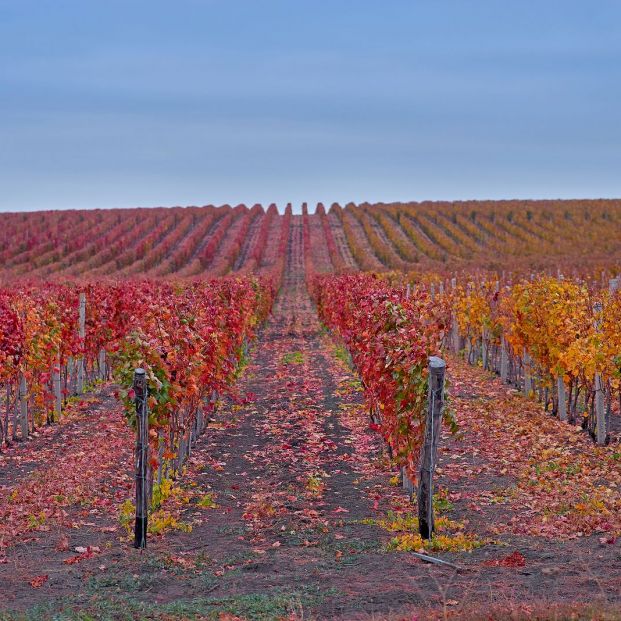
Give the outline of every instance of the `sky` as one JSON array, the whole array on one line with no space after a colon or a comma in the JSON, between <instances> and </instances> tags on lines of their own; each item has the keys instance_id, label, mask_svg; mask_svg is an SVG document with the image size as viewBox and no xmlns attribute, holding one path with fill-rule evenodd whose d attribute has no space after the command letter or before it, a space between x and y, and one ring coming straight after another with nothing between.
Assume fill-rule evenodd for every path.
<instances>
[{"instance_id":1,"label":"sky","mask_svg":"<svg viewBox=\"0 0 621 621\"><path fill-rule=\"evenodd\" d=\"M310 203L517 198L621 197L621 2L614 0L9 0L0 0L0 211L47 209L254 203Z\"/></svg>"}]
</instances>

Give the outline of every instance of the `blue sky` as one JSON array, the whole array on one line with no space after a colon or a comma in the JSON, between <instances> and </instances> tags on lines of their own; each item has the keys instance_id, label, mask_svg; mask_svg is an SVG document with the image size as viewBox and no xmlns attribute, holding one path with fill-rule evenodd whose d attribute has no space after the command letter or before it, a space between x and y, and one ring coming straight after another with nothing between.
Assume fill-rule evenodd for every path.
<instances>
[{"instance_id":1,"label":"blue sky","mask_svg":"<svg viewBox=\"0 0 621 621\"><path fill-rule=\"evenodd\" d=\"M384 0L174 0L0 0L0 211L14 210L269 202L286 203L530 197L621 197L621 2L605 0Z\"/></svg>"}]
</instances>

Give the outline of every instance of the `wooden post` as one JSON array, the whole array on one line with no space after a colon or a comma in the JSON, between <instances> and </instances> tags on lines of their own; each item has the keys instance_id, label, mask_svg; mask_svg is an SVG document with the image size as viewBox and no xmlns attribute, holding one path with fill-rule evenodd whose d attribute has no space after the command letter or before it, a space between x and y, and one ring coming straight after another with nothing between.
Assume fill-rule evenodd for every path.
<instances>
[{"instance_id":1,"label":"wooden post","mask_svg":"<svg viewBox=\"0 0 621 621\"><path fill-rule=\"evenodd\" d=\"M26 440L29 435L28 408L27 393L27 386L26 379L22 371L19 375L19 410L21 430L21 436L22 440Z\"/></svg>"},{"instance_id":2,"label":"wooden post","mask_svg":"<svg viewBox=\"0 0 621 621\"><path fill-rule=\"evenodd\" d=\"M135 474L136 484L136 507L134 548L146 548L148 523L148 487L147 480L148 458L148 425L147 392L146 374L144 369L136 368L134 375L133 388L135 392L135 397L137 428L137 437L135 455L136 470Z\"/></svg>"},{"instance_id":3,"label":"wooden post","mask_svg":"<svg viewBox=\"0 0 621 621\"><path fill-rule=\"evenodd\" d=\"M558 414L559 420L563 421L567 421L567 414L566 391L563 376L562 374L557 377L558 410Z\"/></svg>"},{"instance_id":4,"label":"wooden post","mask_svg":"<svg viewBox=\"0 0 621 621\"><path fill-rule=\"evenodd\" d=\"M428 539L432 537L434 529L433 488L433 477L436 465L438 443L441 430L441 423L444 400L444 382L446 363L439 357L430 357L429 362L428 408L424 442L421 451L417 497L419 525L419 532L422 538Z\"/></svg>"},{"instance_id":5,"label":"wooden post","mask_svg":"<svg viewBox=\"0 0 621 621\"><path fill-rule=\"evenodd\" d=\"M414 485L412 481L408 475L405 467L403 466L401 469L402 485L403 489L407 492L411 499L414 490Z\"/></svg>"},{"instance_id":6,"label":"wooden post","mask_svg":"<svg viewBox=\"0 0 621 621\"><path fill-rule=\"evenodd\" d=\"M482 346L482 365L484 370L487 370L488 364L488 341L487 343L488 332L486 327L482 327L482 332L481 340Z\"/></svg>"},{"instance_id":7,"label":"wooden post","mask_svg":"<svg viewBox=\"0 0 621 621\"><path fill-rule=\"evenodd\" d=\"M523 351L524 381L524 394L528 397L532 391L532 378L530 364L530 358L525 348Z\"/></svg>"},{"instance_id":8,"label":"wooden post","mask_svg":"<svg viewBox=\"0 0 621 621\"><path fill-rule=\"evenodd\" d=\"M595 397L594 401L596 425L596 441L598 445L605 445L607 437L607 430L605 404L604 382L601 373L596 373L594 380ZM603 304L597 301L593 306L593 311L595 315L595 330L600 333L602 324L601 314L603 310Z\"/></svg>"},{"instance_id":9,"label":"wooden post","mask_svg":"<svg viewBox=\"0 0 621 621\"><path fill-rule=\"evenodd\" d=\"M616 277L609 280L609 291L612 295L613 294L619 289L620 282L620 278Z\"/></svg>"},{"instance_id":10,"label":"wooden post","mask_svg":"<svg viewBox=\"0 0 621 621\"><path fill-rule=\"evenodd\" d=\"M452 348L455 354L458 354L460 349L460 341L459 328L455 312L452 315L452 330L451 334L452 344Z\"/></svg>"},{"instance_id":11,"label":"wooden post","mask_svg":"<svg viewBox=\"0 0 621 621\"><path fill-rule=\"evenodd\" d=\"M471 360L472 346L470 339L467 335L465 338L465 359L468 363L469 364L474 364Z\"/></svg>"},{"instance_id":12,"label":"wooden post","mask_svg":"<svg viewBox=\"0 0 621 621\"><path fill-rule=\"evenodd\" d=\"M473 347L470 336L468 333L465 337L465 358L468 363L472 365L476 363L477 354ZM471 282L466 283L466 294L469 300L471 295L473 286ZM472 354L474 349L474 357ZM468 301L468 305L471 303Z\"/></svg>"},{"instance_id":13,"label":"wooden post","mask_svg":"<svg viewBox=\"0 0 621 621\"><path fill-rule=\"evenodd\" d=\"M507 348L507 344L504 335L501 338L501 350L500 373L501 379L504 383L508 383L509 361L508 352Z\"/></svg>"},{"instance_id":14,"label":"wooden post","mask_svg":"<svg viewBox=\"0 0 621 621\"><path fill-rule=\"evenodd\" d=\"M595 391L595 402L594 402L596 422L596 441L598 445L605 445L607 437L607 430L605 410L604 387L602 377L600 373L596 373L594 385Z\"/></svg>"},{"instance_id":15,"label":"wooden post","mask_svg":"<svg viewBox=\"0 0 621 621\"><path fill-rule=\"evenodd\" d=\"M182 471L182 467L185 459L186 449L186 444L185 446L186 439L184 427L185 427L185 413L182 408L178 415L179 417L178 424L179 430L179 439L176 459L175 468L176 473L180 475Z\"/></svg>"},{"instance_id":16,"label":"wooden post","mask_svg":"<svg viewBox=\"0 0 621 621\"><path fill-rule=\"evenodd\" d=\"M164 455L165 449L165 441L161 434L161 430L158 430L158 462L157 481L158 485L161 485L163 478Z\"/></svg>"},{"instance_id":17,"label":"wooden post","mask_svg":"<svg viewBox=\"0 0 621 621\"><path fill-rule=\"evenodd\" d=\"M19 377L16 388L16 395L14 403L14 407L12 409L12 439L15 440L17 439L18 420L19 412L18 413L19 405Z\"/></svg>"},{"instance_id":18,"label":"wooden post","mask_svg":"<svg viewBox=\"0 0 621 621\"><path fill-rule=\"evenodd\" d=\"M203 407L199 407L196 417L197 427L197 437L201 437L199 436L203 433L204 427L204 412Z\"/></svg>"},{"instance_id":19,"label":"wooden post","mask_svg":"<svg viewBox=\"0 0 621 621\"><path fill-rule=\"evenodd\" d=\"M435 299L435 285L432 281L432 283L430 283L430 297L433 302Z\"/></svg>"},{"instance_id":20,"label":"wooden post","mask_svg":"<svg viewBox=\"0 0 621 621\"><path fill-rule=\"evenodd\" d=\"M411 289L410 284L411 283L407 283L406 292L406 300L409 300L410 296Z\"/></svg>"},{"instance_id":21,"label":"wooden post","mask_svg":"<svg viewBox=\"0 0 621 621\"><path fill-rule=\"evenodd\" d=\"M74 360L73 356L69 356L67 361L66 374L66 385L67 395L75 395L75 388L73 380L74 372Z\"/></svg>"},{"instance_id":22,"label":"wooden post","mask_svg":"<svg viewBox=\"0 0 621 621\"><path fill-rule=\"evenodd\" d=\"M56 422L60 422L62 415L62 398L61 383L60 362L60 358L58 356L52 374L52 379L54 399L54 406Z\"/></svg>"},{"instance_id":23,"label":"wooden post","mask_svg":"<svg viewBox=\"0 0 621 621\"><path fill-rule=\"evenodd\" d=\"M79 322L78 329L81 347L84 348L85 330L86 297L84 292L79 293ZM85 362L83 352L76 360L77 368L77 380L76 391L78 395L82 395L84 388L84 384Z\"/></svg>"},{"instance_id":24,"label":"wooden post","mask_svg":"<svg viewBox=\"0 0 621 621\"><path fill-rule=\"evenodd\" d=\"M106 356L106 351L102 348L99 352L98 357L99 377L101 381L106 381L108 377L107 369Z\"/></svg>"},{"instance_id":25,"label":"wooden post","mask_svg":"<svg viewBox=\"0 0 621 621\"><path fill-rule=\"evenodd\" d=\"M4 414L3 437L7 445L10 445L11 439L9 436L9 419L11 411L11 383L7 381L6 388L6 406Z\"/></svg>"}]
</instances>

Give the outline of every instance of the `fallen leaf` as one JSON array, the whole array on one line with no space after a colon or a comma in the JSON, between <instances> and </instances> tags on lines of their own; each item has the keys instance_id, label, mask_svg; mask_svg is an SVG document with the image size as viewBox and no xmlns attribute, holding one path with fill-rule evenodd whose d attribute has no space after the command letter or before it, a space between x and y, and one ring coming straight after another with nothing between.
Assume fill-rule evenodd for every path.
<instances>
[{"instance_id":1,"label":"fallen leaf","mask_svg":"<svg viewBox=\"0 0 621 621\"><path fill-rule=\"evenodd\" d=\"M36 589L40 588L47 582L49 578L48 575L39 575L35 577L28 583L32 586L31 587Z\"/></svg>"}]
</instances>

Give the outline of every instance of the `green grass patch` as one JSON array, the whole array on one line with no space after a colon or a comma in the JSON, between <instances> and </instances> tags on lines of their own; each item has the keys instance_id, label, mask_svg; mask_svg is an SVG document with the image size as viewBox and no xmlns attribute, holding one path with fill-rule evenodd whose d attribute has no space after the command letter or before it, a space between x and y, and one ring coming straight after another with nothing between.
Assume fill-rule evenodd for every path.
<instances>
[{"instance_id":1,"label":"green grass patch","mask_svg":"<svg viewBox=\"0 0 621 621\"><path fill-rule=\"evenodd\" d=\"M215 501L214 493L210 492L202 496L196 504L200 507L210 509L219 507Z\"/></svg>"},{"instance_id":2,"label":"green grass patch","mask_svg":"<svg viewBox=\"0 0 621 621\"><path fill-rule=\"evenodd\" d=\"M334 352L335 357L339 360L345 365L349 368L353 368L351 356L349 352L344 345L340 344L339 345L335 345Z\"/></svg>"},{"instance_id":3,"label":"green grass patch","mask_svg":"<svg viewBox=\"0 0 621 621\"><path fill-rule=\"evenodd\" d=\"M134 621L147 619L155 621L177 621L200 618L217 620L223 612L244 618L262 621L275 621L317 605L327 597L335 594L334 590L321 591L318 587L310 585L299 589L288 589L276 588L254 593L221 596L199 597L191 599L180 599L167 603L152 604L147 601L142 601L130 596L116 595L104 596L97 594L87 599L82 596L52 600L23 612L0 612L0 621ZM126 584L133 589L135 584ZM213 586L211 582L204 586ZM106 586L103 582L98 586Z\"/></svg>"},{"instance_id":4,"label":"green grass patch","mask_svg":"<svg viewBox=\"0 0 621 621\"><path fill-rule=\"evenodd\" d=\"M282 360L283 364L287 365L296 364L304 364L304 357L303 353L299 351L290 352L283 355Z\"/></svg>"}]
</instances>

